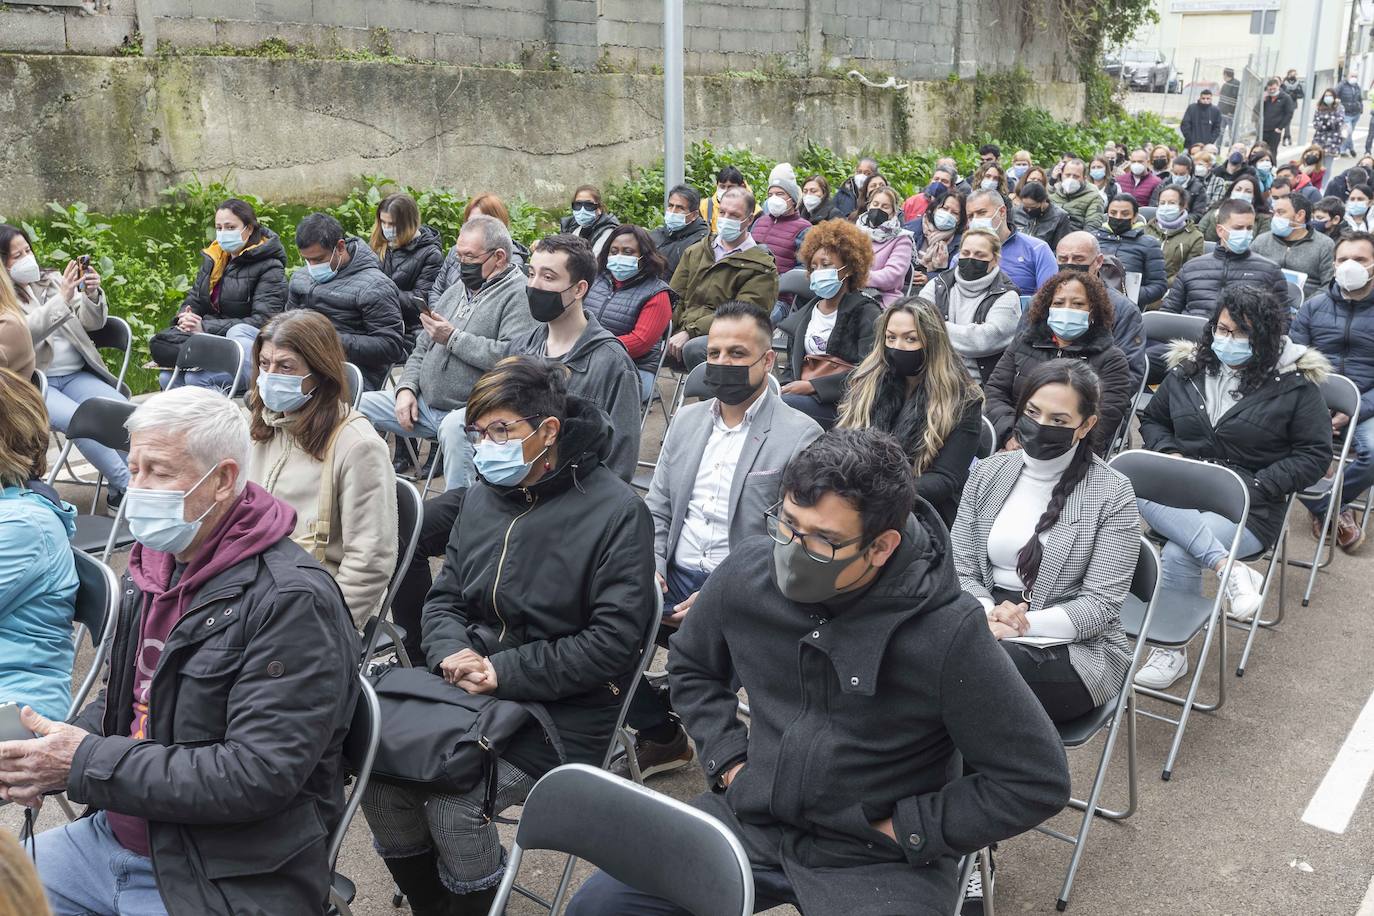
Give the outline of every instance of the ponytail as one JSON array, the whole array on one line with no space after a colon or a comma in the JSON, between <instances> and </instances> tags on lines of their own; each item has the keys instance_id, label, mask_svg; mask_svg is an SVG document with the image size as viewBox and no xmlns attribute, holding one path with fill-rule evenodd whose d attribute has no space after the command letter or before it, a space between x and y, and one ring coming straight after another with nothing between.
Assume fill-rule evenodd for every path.
<instances>
[{"instance_id":1,"label":"ponytail","mask_svg":"<svg viewBox=\"0 0 1374 916\"><path fill-rule=\"evenodd\" d=\"M1050 500L1044 512L1037 522L1031 537L1017 555L1017 573L1023 584L1023 594L1029 596L1033 589L1039 572L1042 555L1041 535L1057 523L1068 497L1085 477L1095 457L1090 441L1093 436L1086 436L1076 445L1077 451L1052 492Z\"/></svg>"}]
</instances>

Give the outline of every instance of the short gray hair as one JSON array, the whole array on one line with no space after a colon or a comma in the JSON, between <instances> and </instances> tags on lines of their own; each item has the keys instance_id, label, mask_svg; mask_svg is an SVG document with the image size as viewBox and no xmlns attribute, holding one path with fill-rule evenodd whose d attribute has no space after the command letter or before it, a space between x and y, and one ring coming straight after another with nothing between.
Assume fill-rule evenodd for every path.
<instances>
[{"instance_id":1,"label":"short gray hair","mask_svg":"<svg viewBox=\"0 0 1374 916\"><path fill-rule=\"evenodd\" d=\"M756 200L753 194L748 190L743 187L732 186L719 197L722 202L726 199L733 196L738 197L744 202L747 215L746 218L752 216L757 206Z\"/></svg>"},{"instance_id":2,"label":"short gray hair","mask_svg":"<svg viewBox=\"0 0 1374 916\"><path fill-rule=\"evenodd\" d=\"M989 190L980 188L975 190L968 197L967 204L972 205L979 201L986 200L991 200L997 207L1008 207L1007 201L1000 192L994 189Z\"/></svg>"},{"instance_id":3,"label":"short gray hair","mask_svg":"<svg viewBox=\"0 0 1374 916\"><path fill-rule=\"evenodd\" d=\"M494 217L485 215L476 215L469 218L461 227L460 236L475 233L480 233L483 246L487 251L503 251L509 260L512 253L512 239L508 228L499 220Z\"/></svg>"},{"instance_id":4,"label":"short gray hair","mask_svg":"<svg viewBox=\"0 0 1374 916\"><path fill-rule=\"evenodd\" d=\"M241 492L247 486L250 445L249 428L242 409L217 391L201 387L186 386L155 394L138 406L124 424L130 433L154 431L178 436L184 444L187 454L196 464L199 471L207 472L224 459L233 459L239 467L236 492Z\"/></svg>"}]
</instances>

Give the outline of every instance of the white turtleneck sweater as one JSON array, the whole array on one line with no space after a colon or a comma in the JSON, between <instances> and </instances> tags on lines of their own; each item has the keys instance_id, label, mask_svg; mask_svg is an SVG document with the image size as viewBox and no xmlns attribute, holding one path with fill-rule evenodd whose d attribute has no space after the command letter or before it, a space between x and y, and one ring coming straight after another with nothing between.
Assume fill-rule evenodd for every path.
<instances>
[{"instance_id":1,"label":"white turtleneck sweater","mask_svg":"<svg viewBox=\"0 0 1374 916\"><path fill-rule=\"evenodd\" d=\"M1022 592L1024 584L1016 570L1018 554L1034 533L1035 526L1049 504L1054 489L1072 460L1076 450L1072 449L1056 459L1038 460L1022 452L1023 469L990 531L987 547L994 587ZM1077 632L1066 612L1058 605L1026 613L1030 626L1026 636L1047 637L1066 639L1076 638ZM992 602L983 598L984 610L992 610Z\"/></svg>"}]
</instances>

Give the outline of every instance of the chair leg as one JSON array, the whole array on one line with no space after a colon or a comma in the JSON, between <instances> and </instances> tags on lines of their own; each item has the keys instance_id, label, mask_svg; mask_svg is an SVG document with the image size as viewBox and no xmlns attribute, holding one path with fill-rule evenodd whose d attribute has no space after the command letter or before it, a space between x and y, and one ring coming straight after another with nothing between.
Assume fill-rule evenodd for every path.
<instances>
[{"instance_id":1,"label":"chair leg","mask_svg":"<svg viewBox=\"0 0 1374 916\"><path fill-rule=\"evenodd\" d=\"M628 730L622 726L619 730L616 737L625 753L631 780L638 785L644 785L644 778L640 769L634 749L634 742Z\"/></svg>"},{"instance_id":2,"label":"chair leg","mask_svg":"<svg viewBox=\"0 0 1374 916\"><path fill-rule=\"evenodd\" d=\"M1072 840L1074 848L1062 888L1056 903L1057 909L1061 911L1067 907L1076 874L1086 849L1087 838L1095 817L1100 816L1116 820L1123 820L1131 815L1135 810L1134 749L1134 719L1131 708L1131 688L1128 684L1122 707L1118 712L1116 719L1106 731L1104 746L1099 765L1089 797L1083 807L1084 814L1077 837ZM1099 805L1107 777L1114 748L1122 722L1129 714L1131 723L1128 727L1128 769L1130 773L1129 804L1125 811L1117 812L1100 810Z\"/></svg>"},{"instance_id":3,"label":"chair leg","mask_svg":"<svg viewBox=\"0 0 1374 916\"><path fill-rule=\"evenodd\" d=\"M1194 706L1206 665L1212 642L1220 629L1218 660L1219 666L1218 701L1208 711L1219 709L1224 704L1226 677L1226 628L1220 621L1220 604L1213 611L1213 617L1208 626L1196 669L1183 705L1169 753L1161 775L1164 781L1170 780L1181 746L1187 723Z\"/></svg>"},{"instance_id":4,"label":"chair leg","mask_svg":"<svg viewBox=\"0 0 1374 916\"><path fill-rule=\"evenodd\" d=\"M565 866L550 909L550 916L556 916L560 911L572 879L573 872L577 858L573 856L568 856Z\"/></svg>"},{"instance_id":5,"label":"chair leg","mask_svg":"<svg viewBox=\"0 0 1374 916\"><path fill-rule=\"evenodd\" d=\"M1264 620L1263 611L1268 598L1276 569L1280 564L1280 558L1284 550L1277 544L1270 556L1269 564L1264 577L1264 582L1261 592L1261 604L1247 627L1248 631L1242 654L1235 673L1236 677L1243 677L1253 646L1257 634L1261 626L1268 628L1277 624L1282 618L1282 610L1272 622ZM1286 539L1287 520L1281 533L1281 539ZM1280 592L1282 592L1282 574L1280 574Z\"/></svg>"},{"instance_id":6,"label":"chair leg","mask_svg":"<svg viewBox=\"0 0 1374 916\"><path fill-rule=\"evenodd\" d=\"M995 916L995 876L991 866L990 850L985 848L978 853L978 860L984 895L983 903L984 907L984 916Z\"/></svg>"},{"instance_id":7,"label":"chair leg","mask_svg":"<svg viewBox=\"0 0 1374 916\"><path fill-rule=\"evenodd\" d=\"M68 819L69 822L75 822L78 818L78 816L64 793L61 793L56 796L56 802Z\"/></svg>"}]
</instances>

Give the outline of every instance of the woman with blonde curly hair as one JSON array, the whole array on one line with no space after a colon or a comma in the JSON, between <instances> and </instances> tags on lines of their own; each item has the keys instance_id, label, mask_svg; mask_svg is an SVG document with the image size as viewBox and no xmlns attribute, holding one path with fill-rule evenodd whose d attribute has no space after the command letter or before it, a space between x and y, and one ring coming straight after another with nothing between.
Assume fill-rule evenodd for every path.
<instances>
[{"instance_id":1,"label":"woman with blonde curly hair","mask_svg":"<svg viewBox=\"0 0 1374 916\"><path fill-rule=\"evenodd\" d=\"M894 435L910 458L918 495L933 505L947 526L953 525L960 496L980 439L983 395L949 341L942 318L929 303L910 296L896 303L877 320L874 346L849 379L848 390L839 409L838 428L874 428Z\"/></svg>"},{"instance_id":2,"label":"woman with blonde curly hair","mask_svg":"<svg viewBox=\"0 0 1374 916\"><path fill-rule=\"evenodd\" d=\"M782 396L786 403L814 418L824 429L833 426L849 375L873 348L874 324L881 310L878 302L863 292L874 257L874 249L866 232L850 223L834 220L821 223L807 232L798 258L809 274L812 297L778 326L790 336L789 360L783 374Z\"/></svg>"}]
</instances>

